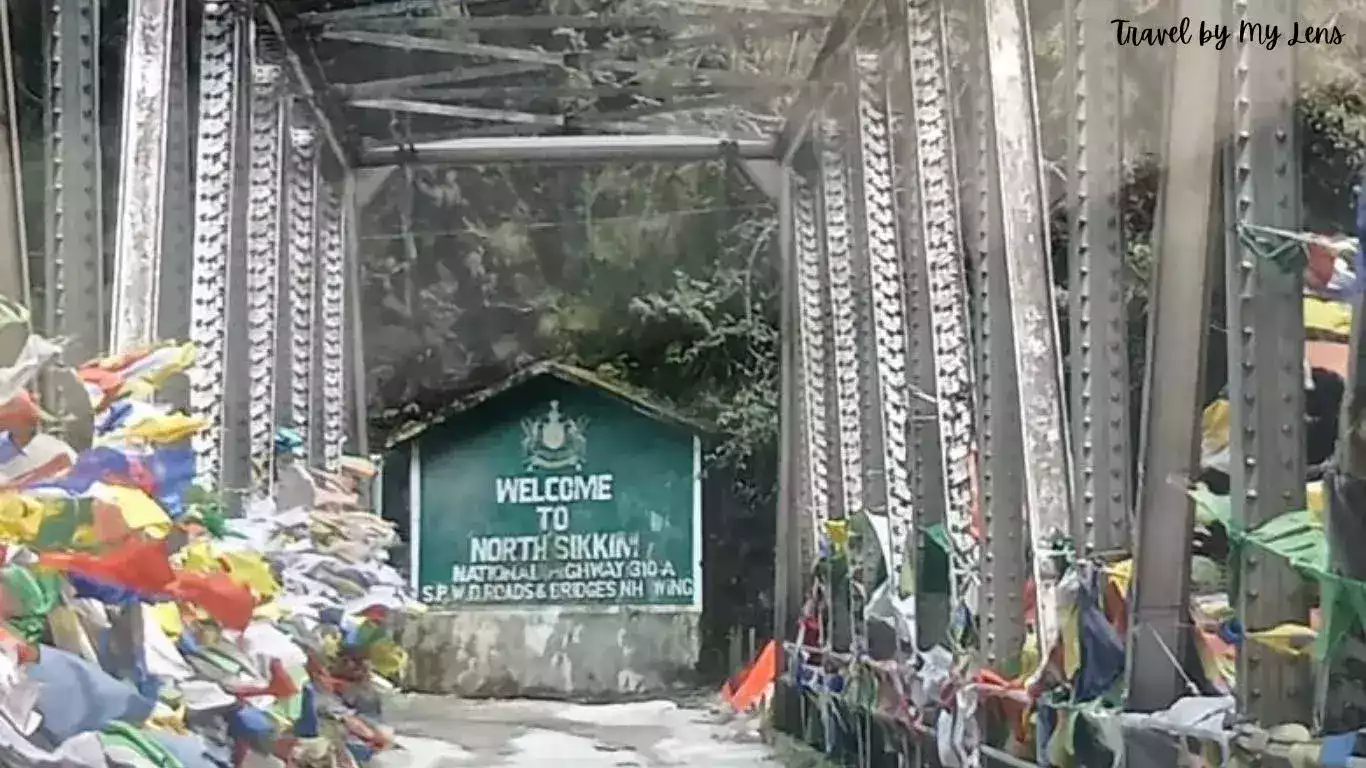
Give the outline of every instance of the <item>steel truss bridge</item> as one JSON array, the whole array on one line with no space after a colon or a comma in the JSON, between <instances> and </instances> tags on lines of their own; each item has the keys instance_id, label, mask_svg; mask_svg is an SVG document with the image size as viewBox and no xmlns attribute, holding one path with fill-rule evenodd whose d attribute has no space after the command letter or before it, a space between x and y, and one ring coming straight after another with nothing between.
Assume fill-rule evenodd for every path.
<instances>
[{"instance_id":1,"label":"steel truss bridge","mask_svg":"<svg viewBox=\"0 0 1366 768\"><path fill-rule=\"evenodd\" d=\"M1131 620L1129 706L1162 709L1185 690L1169 654L1185 654L1192 509L1185 483L1197 474L1209 295L1222 279L1227 302L1233 516L1246 528L1304 504L1302 277L1270 265L1230 232L1243 224L1294 230L1300 226L1294 49L1176 47L1168 102L1145 381L1128 371L1120 201L1123 171L1120 63L1108 21L1121 15L1117 0L1067 0L1068 149L1063 165L1070 216L1067 350L1060 346L1028 8L1024 0L846 0L837 7L785 7L734 0L689 0L637 17L529 13L489 0L339 3L202 0L129 0L127 47L121 62L99 56L100 1L45 0L8 39L43 31L47 45L44 243L25 245L15 183L5 184L0 233L7 237L0 291L19 297L42 285L49 332L73 339L75 358L175 337L196 341L203 361L184 402L215 425L198 447L204 481L226 490L248 488L269 461L276 427L299 429L314 464L335 464L345 444L365 452L365 365L360 329L357 202L375 169L431 164L675 161L731 156L779 203L786 280L782 496L777 627L794 626L826 523L866 510L890 522L894 566L915 555L925 530L943 523L950 542L950 601L923 597L917 613L921 640L953 633L964 610L980 618L977 664L995 667L1017 658L1025 638L1024 591L1032 576L1042 635L1056 633L1057 544L1067 539L1083 557L1137 556ZM640 81L638 64L602 53L509 47L496 41L506 29L640 30L680 23L718 13L738 25L713 35L771 29L813 40L798 77L766 77L723 69ZM1306 720L1315 691L1304 672L1249 644L1239 658L1240 707L1265 723ZM1304 619L1290 570L1246 556L1235 602L1248 630ZM767 97L783 108L742 132L664 134L650 116ZM122 67L121 145L101 146L98 82L107 66ZM396 49L419 63L338 84L336 60L372 61ZM1181 3L1234 24L1253 13L1245 0ZM1298 4L1285 0L1256 8L1257 20L1290 27ZM658 96L654 108L612 107L610 98L633 90ZM107 153L117 153L117 195L104 195L100 178ZM535 107L568 94L580 101L573 113ZM24 248L42 253L42 274L26 274ZM101 226L104 207L117 207L111 248ZM1142 427L1131 431L1131 401L1141 396ZM565 77L565 72L616 72L614 79ZM12 140L4 170L17 175Z\"/></svg>"}]
</instances>

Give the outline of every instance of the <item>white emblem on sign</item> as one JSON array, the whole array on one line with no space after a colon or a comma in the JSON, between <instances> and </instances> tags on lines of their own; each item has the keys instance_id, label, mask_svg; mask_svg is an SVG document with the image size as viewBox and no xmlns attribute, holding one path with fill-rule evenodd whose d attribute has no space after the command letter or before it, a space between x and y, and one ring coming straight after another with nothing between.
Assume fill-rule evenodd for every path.
<instances>
[{"instance_id":1,"label":"white emblem on sign","mask_svg":"<svg viewBox=\"0 0 1366 768\"><path fill-rule=\"evenodd\" d=\"M567 420L560 410L558 401L551 401L549 411L543 419L523 419L524 435L522 445L526 455L527 469L558 470L570 468L581 471L584 461L587 447L585 431L586 419Z\"/></svg>"}]
</instances>

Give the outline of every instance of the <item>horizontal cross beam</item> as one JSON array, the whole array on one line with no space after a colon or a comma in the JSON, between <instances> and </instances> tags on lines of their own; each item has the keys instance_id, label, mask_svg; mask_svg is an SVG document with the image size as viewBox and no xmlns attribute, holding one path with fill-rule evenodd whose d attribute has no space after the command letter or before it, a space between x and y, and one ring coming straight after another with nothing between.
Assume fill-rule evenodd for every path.
<instances>
[{"instance_id":1,"label":"horizontal cross beam","mask_svg":"<svg viewBox=\"0 0 1366 768\"><path fill-rule=\"evenodd\" d=\"M686 162L717 159L730 156L740 159L773 159L774 149L772 142L757 140L732 140L697 137L662 135L627 136L602 135L598 136L560 136L451 139L415 145L375 148L362 153L360 166L371 167L411 163L454 165L475 165L499 163L564 163L571 164L613 162Z\"/></svg>"}]
</instances>

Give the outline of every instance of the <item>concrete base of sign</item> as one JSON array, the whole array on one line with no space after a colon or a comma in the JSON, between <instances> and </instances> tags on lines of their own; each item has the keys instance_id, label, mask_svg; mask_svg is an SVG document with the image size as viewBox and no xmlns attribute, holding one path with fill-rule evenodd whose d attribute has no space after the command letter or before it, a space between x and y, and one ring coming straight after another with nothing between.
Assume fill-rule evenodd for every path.
<instances>
[{"instance_id":1,"label":"concrete base of sign","mask_svg":"<svg viewBox=\"0 0 1366 768\"><path fill-rule=\"evenodd\" d=\"M687 682L698 661L700 614L649 612L592 613L559 608L520 611L470 610L429 614L410 623L402 639L411 659L405 687L414 692L480 697L528 697L585 700L611 700L654 694Z\"/></svg>"}]
</instances>

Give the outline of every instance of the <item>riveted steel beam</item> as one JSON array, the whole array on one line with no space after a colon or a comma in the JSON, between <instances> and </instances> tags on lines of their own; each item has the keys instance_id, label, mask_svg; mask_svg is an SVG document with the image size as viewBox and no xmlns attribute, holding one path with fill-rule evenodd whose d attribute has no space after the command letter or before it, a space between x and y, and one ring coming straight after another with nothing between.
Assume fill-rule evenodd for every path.
<instances>
[{"instance_id":1,"label":"riveted steel beam","mask_svg":"<svg viewBox=\"0 0 1366 768\"><path fill-rule=\"evenodd\" d=\"M952 628L956 636L976 612L981 547L974 532L974 426L970 334L967 318L967 293L958 223L958 208L945 37L945 6L938 0L909 0L906 5L907 62L912 106L912 130L919 208L917 222L925 262L926 300L930 309L930 334L944 499L944 521L950 547L951 601L956 621Z\"/></svg>"},{"instance_id":2,"label":"riveted steel beam","mask_svg":"<svg viewBox=\"0 0 1366 768\"><path fill-rule=\"evenodd\" d=\"M227 2L205 2L201 25L197 138L195 230L191 320L191 338L199 349L200 358L191 378L190 404L193 411L208 420L208 428L197 434L194 441L200 484L215 488L221 487L227 416L224 402L229 386L226 369L228 358L230 264L244 248L243 212L238 199L245 186L241 171L246 150L243 144L244 87L243 66L247 59L247 22Z\"/></svg>"},{"instance_id":3,"label":"riveted steel beam","mask_svg":"<svg viewBox=\"0 0 1366 768\"><path fill-rule=\"evenodd\" d=\"M907 546L914 561L912 572L919 573L920 553L934 546L927 533L935 525L944 525L946 499L936 391L932 310L929 297L929 273L922 227L921 193L915 129L915 113L911 89L900 85L910 80L905 44L897 44L888 62L893 74L888 78L891 134L896 138L893 153L895 168L893 189L897 210L905 289L909 390L914 394L910 400L909 469L914 512L915 539ZM922 649L946 641L949 616L948 595L927 590L916 584L916 638Z\"/></svg>"},{"instance_id":4,"label":"riveted steel beam","mask_svg":"<svg viewBox=\"0 0 1366 768\"><path fill-rule=\"evenodd\" d=\"M861 253L859 293L864 294L862 346L871 348L862 354L873 362L862 376L868 401L865 406L865 457L868 510L887 517L890 540L888 570L894 586L901 568L914 562L907 549L914 540L914 516L909 439L911 414L906 313L906 286L894 189L894 135L891 128L886 65L879 51L859 50L854 57L850 88L858 129L855 151L855 216Z\"/></svg>"},{"instance_id":5,"label":"riveted steel beam","mask_svg":"<svg viewBox=\"0 0 1366 768\"><path fill-rule=\"evenodd\" d=\"M1259 255L1239 237L1229 237L1227 250L1231 493L1235 520L1246 531L1286 512L1305 508L1305 492L1302 274L1296 269L1286 269ZM1299 154L1294 106L1297 98L1296 47L1279 46L1268 50L1252 35L1240 35L1232 59L1232 139L1225 172L1228 214L1233 225L1251 224L1293 230L1301 228ZM1255 642L1240 645L1237 693L1240 709L1264 723L1294 722L1308 710L1311 696L1306 669ZM1307 619L1307 609L1295 595L1301 578L1281 559L1248 549L1241 554L1238 595L1233 596L1245 631L1253 632ZM1232 0L1229 10L1233 29L1245 24L1277 25L1287 30L1298 17L1298 3L1291 0L1258 3L1254 9L1246 0Z\"/></svg>"},{"instance_id":6,"label":"riveted steel beam","mask_svg":"<svg viewBox=\"0 0 1366 768\"><path fill-rule=\"evenodd\" d=\"M185 342L190 339L193 250L194 246L194 197L185 192L193 187L192 166L195 139L191 132L188 46L189 12L182 0L172 21L171 50L168 68L167 127L165 158L166 178L163 188L163 235L160 260L157 316L157 339ZM166 384L158 395L179 408L188 408L188 382L178 378Z\"/></svg>"},{"instance_id":7,"label":"riveted steel beam","mask_svg":"<svg viewBox=\"0 0 1366 768\"><path fill-rule=\"evenodd\" d=\"M1070 409L1075 499L1073 528L1080 553L1121 556L1130 549L1131 473L1127 315L1124 286L1125 248L1120 207L1123 184L1119 47L1113 43L1111 20L1121 16L1118 0L1067 0L1064 22L1070 118L1066 164L1069 228Z\"/></svg>"},{"instance_id":8,"label":"riveted steel beam","mask_svg":"<svg viewBox=\"0 0 1366 768\"><path fill-rule=\"evenodd\" d=\"M1056 587L1062 570L1051 554L1070 530L1072 499L1068 451L1066 447L1057 324L1053 293L1033 87L1033 61L1027 11L1022 0L985 0L990 80L994 107L992 111L1005 258L1004 270L1012 328L1013 362L1017 373L1020 433L1009 440L1024 456L1024 500L1029 519L1037 601L1037 630L1042 651L1058 637Z\"/></svg>"},{"instance_id":9,"label":"riveted steel beam","mask_svg":"<svg viewBox=\"0 0 1366 768\"><path fill-rule=\"evenodd\" d=\"M1145 377L1142 444L1143 478L1135 538L1135 565L1128 661L1128 707L1137 711L1163 711L1185 692L1182 680L1168 653L1179 659L1187 658L1193 502L1187 493L1187 481L1199 473L1200 431L1211 287L1223 255L1211 256L1221 248L1222 191L1219 187L1220 91L1220 54L1211 46L1175 48L1166 111L1164 173L1161 191L1149 303L1148 358ZM1193 11L1198 0L1184 0L1185 10Z\"/></svg>"},{"instance_id":10,"label":"riveted steel beam","mask_svg":"<svg viewBox=\"0 0 1366 768\"><path fill-rule=\"evenodd\" d=\"M810 514L810 485L806 468L803 414L806 410L803 398L800 341L798 328L799 272L796 244L795 178L788 168L778 165L776 174L781 276L779 333L781 346L780 371L779 499L775 529L774 600L773 633L775 637L789 637L801 616L804 586L814 560L814 521ZM776 697L775 702L775 720L782 728L791 722L786 697ZM776 676L783 679L792 663L785 643L779 643Z\"/></svg>"},{"instance_id":11,"label":"riveted steel beam","mask_svg":"<svg viewBox=\"0 0 1366 768\"><path fill-rule=\"evenodd\" d=\"M830 312L828 286L825 276L825 252L820 230L819 183L813 174L799 169L792 177L796 311L795 331L799 341L796 365L799 396L802 447L800 460L803 468L801 495L804 514L811 518L811 542L806 546L814 552L834 506L838 481L833 475L834 449L828 428L828 414L833 406L829 358L830 340L826 322Z\"/></svg>"},{"instance_id":12,"label":"riveted steel beam","mask_svg":"<svg viewBox=\"0 0 1366 768\"><path fill-rule=\"evenodd\" d=\"M282 338L281 347L288 372L287 384L278 390L286 399L277 415L304 437L305 449L310 450L315 447L309 437L315 425L310 420L312 413L310 395L314 382L314 364L316 352L313 330L316 323L317 216L319 177L319 137L306 112L297 109L291 123L286 181L287 189L287 221L288 289L283 299L286 309L280 316L282 322L288 321L289 333Z\"/></svg>"},{"instance_id":13,"label":"riveted steel beam","mask_svg":"<svg viewBox=\"0 0 1366 768\"><path fill-rule=\"evenodd\" d=\"M45 298L48 335L67 337L65 356L69 362L81 363L99 353L107 337L101 172L100 116L98 42L100 38L100 3L95 0L49 0L48 69L45 130L47 141L46 253Z\"/></svg>"},{"instance_id":14,"label":"riveted steel beam","mask_svg":"<svg viewBox=\"0 0 1366 768\"><path fill-rule=\"evenodd\" d=\"M960 97L956 126L960 211L970 293L967 303L973 339L978 465L978 499L982 521L981 582L978 613L981 624L981 645L985 667L1016 673L1025 637L1024 589L1028 571L1023 491L1024 457L1013 442L1020 433L1018 387L1013 357L1013 330L1011 322L996 159L994 152L993 107L987 64L987 31L981 4L968 5L955 38L966 44L956 50L953 82Z\"/></svg>"},{"instance_id":15,"label":"riveted steel beam","mask_svg":"<svg viewBox=\"0 0 1366 768\"><path fill-rule=\"evenodd\" d=\"M352 455L369 457L370 453L370 423L367 417L368 394L365 361L365 332L363 290L365 286L361 273L360 229L361 211L355 172L348 168L342 190L342 228L346 253L346 369L350 374L346 391L348 419L347 434L350 440L348 449Z\"/></svg>"},{"instance_id":16,"label":"riveted steel beam","mask_svg":"<svg viewBox=\"0 0 1366 768\"><path fill-rule=\"evenodd\" d=\"M773 157L773 145L768 141L718 139L707 137L656 135L629 136L615 135L571 136L480 138L451 139L412 146L380 148L367 151L362 158L362 167L382 166L410 162L450 165L472 165L515 162L525 163L662 162L685 162L737 156L741 159L768 159Z\"/></svg>"},{"instance_id":17,"label":"riveted steel beam","mask_svg":"<svg viewBox=\"0 0 1366 768\"><path fill-rule=\"evenodd\" d=\"M854 236L851 206L850 173L844 149L849 134L836 121L822 117L816 154L820 172L820 195L826 264L825 278L828 282L830 297L828 321L834 390L833 420L830 425L837 436L839 462L837 468L841 492L833 509L833 517L846 518L864 509L863 433L862 414L864 395L861 381L859 319L860 299L855 290Z\"/></svg>"},{"instance_id":18,"label":"riveted steel beam","mask_svg":"<svg viewBox=\"0 0 1366 768\"><path fill-rule=\"evenodd\" d=\"M250 456L256 481L268 487L273 477L274 436L277 420L277 380L276 357L277 337L281 319L278 314L281 267L283 257L284 163L288 102L283 71L279 64L260 60L254 62L252 89L250 197L248 215L247 299L249 319L249 360L250 382L249 428Z\"/></svg>"},{"instance_id":19,"label":"riveted steel beam","mask_svg":"<svg viewBox=\"0 0 1366 768\"><path fill-rule=\"evenodd\" d=\"M121 351L143 348L157 340L161 261L165 234L165 186L167 178L168 118L171 111L173 52L177 19L184 11L182 4L171 0L135 0L130 4L125 58L119 184L115 246L115 276L112 306L112 350Z\"/></svg>"},{"instance_id":20,"label":"riveted steel beam","mask_svg":"<svg viewBox=\"0 0 1366 768\"><path fill-rule=\"evenodd\" d=\"M866 352L860 326L866 297L858 289L858 269L851 195L851 175L846 150L851 132L836 119L822 113L814 153L819 172L822 233L826 256L824 277L829 290L828 336L830 343L828 358L830 380L834 383L832 408L827 410L827 429L836 435L836 471L840 493L832 501L832 518L846 521L866 509L865 439L864 410L867 405L864 387ZM847 593L831 593L832 643L836 650L862 650L865 635L854 577L851 571ZM846 103L843 82L832 102L840 106Z\"/></svg>"},{"instance_id":21,"label":"riveted steel beam","mask_svg":"<svg viewBox=\"0 0 1366 768\"><path fill-rule=\"evenodd\" d=\"M315 356L310 396L309 437L314 442L309 454L317 466L330 470L336 470L344 444L345 372L345 259L341 180L328 182L321 186L318 203L318 223L316 269L316 306L313 332Z\"/></svg>"}]
</instances>

